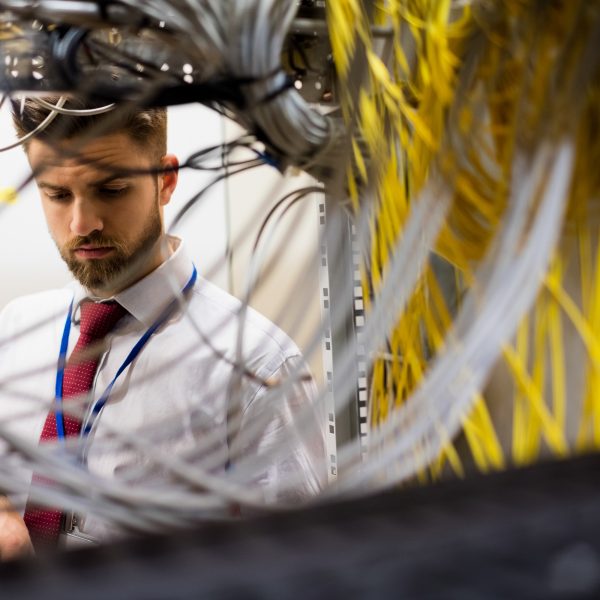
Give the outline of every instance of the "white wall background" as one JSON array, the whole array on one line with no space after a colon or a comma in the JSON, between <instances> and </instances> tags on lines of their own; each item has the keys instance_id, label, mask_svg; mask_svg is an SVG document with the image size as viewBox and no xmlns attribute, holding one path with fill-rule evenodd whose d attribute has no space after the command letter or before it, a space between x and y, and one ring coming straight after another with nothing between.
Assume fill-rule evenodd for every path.
<instances>
[{"instance_id":1,"label":"white wall background","mask_svg":"<svg viewBox=\"0 0 600 600\"><path fill-rule=\"evenodd\" d=\"M69 279L68 272L58 257L55 247L48 234L34 184L30 184L23 190L15 204L0 203L0 307L14 297L34 291L62 285ZM19 187L27 178L30 172L26 158L21 148L19 147L0 154L0 189L11 187ZM0 112L0 146L4 147L16 139L10 120L6 103Z\"/></svg>"},{"instance_id":2,"label":"white wall background","mask_svg":"<svg viewBox=\"0 0 600 600\"><path fill-rule=\"evenodd\" d=\"M307 176L281 176L271 167L265 166L234 177L214 186L178 227L176 233L184 238L201 274L239 298L245 291L252 246L262 220L274 203L288 191L311 184ZM274 268L261 278L250 303L288 332L303 350L320 323L317 252L318 246L317 198L313 195L295 205L280 222L271 239L269 256L277 257ZM13 298L25 294L63 285L71 278L47 232L35 185L31 182L19 195L15 204L0 203L0 308ZM188 105L169 109L169 150L179 156L182 162L195 151L239 135L238 128L204 107ZM0 154L0 188L18 187L28 178L29 170L23 150L19 147ZM179 208L216 174L181 170L178 189L166 212L167 227ZM0 147L16 140L6 105L0 111ZM316 376L322 378L321 356L319 350L307 357ZM243 232L248 234L243 244L239 240Z\"/></svg>"}]
</instances>

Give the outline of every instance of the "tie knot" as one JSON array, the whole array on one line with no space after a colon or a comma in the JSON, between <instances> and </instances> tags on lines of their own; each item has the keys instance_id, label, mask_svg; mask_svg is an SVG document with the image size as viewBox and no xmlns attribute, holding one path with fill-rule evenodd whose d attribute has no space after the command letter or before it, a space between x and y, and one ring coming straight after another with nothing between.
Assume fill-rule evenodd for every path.
<instances>
[{"instance_id":1,"label":"tie knot","mask_svg":"<svg viewBox=\"0 0 600 600\"><path fill-rule=\"evenodd\" d=\"M92 302L86 302L81 305L80 335L85 335L92 339L98 339L102 338L115 326L119 319L125 315L127 311L119 304L115 301L98 303Z\"/></svg>"}]
</instances>

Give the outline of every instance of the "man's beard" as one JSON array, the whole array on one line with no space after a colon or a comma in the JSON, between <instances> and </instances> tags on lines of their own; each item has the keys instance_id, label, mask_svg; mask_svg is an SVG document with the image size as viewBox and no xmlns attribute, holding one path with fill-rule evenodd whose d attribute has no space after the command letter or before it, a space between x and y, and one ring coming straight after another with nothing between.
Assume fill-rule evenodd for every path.
<instances>
[{"instance_id":1,"label":"man's beard","mask_svg":"<svg viewBox=\"0 0 600 600\"><path fill-rule=\"evenodd\" d=\"M92 290L113 290L125 288L146 261L153 247L162 235L162 224L158 208L152 212L138 239L128 243L104 235L97 230L86 236L79 236L61 247L57 245L60 254L75 278L86 288ZM76 249L85 244L91 244L97 247L104 247L111 246L113 250L108 257L99 259L79 260L73 254Z\"/></svg>"}]
</instances>

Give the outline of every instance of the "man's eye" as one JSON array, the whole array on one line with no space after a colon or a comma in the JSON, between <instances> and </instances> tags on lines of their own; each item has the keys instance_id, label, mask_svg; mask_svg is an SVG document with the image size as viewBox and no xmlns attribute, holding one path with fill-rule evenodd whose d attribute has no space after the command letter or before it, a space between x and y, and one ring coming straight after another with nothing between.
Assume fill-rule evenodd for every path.
<instances>
[{"instance_id":1,"label":"man's eye","mask_svg":"<svg viewBox=\"0 0 600 600\"><path fill-rule=\"evenodd\" d=\"M99 189L99 194L106 197L118 197L125 194L129 188L125 187L106 187Z\"/></svg>"},{"instance_id":2,"label":"man's eye","mask_svg":"<svg viewBox=\"0 0 600 600\"><path fill-rule=\"evenodd\" d=\"M56 193L47 194L47 195L50 200L57 201L64 201L69 199L70 197L70 193L68 192L54 192Z\"/></svg>"}]
</instances>

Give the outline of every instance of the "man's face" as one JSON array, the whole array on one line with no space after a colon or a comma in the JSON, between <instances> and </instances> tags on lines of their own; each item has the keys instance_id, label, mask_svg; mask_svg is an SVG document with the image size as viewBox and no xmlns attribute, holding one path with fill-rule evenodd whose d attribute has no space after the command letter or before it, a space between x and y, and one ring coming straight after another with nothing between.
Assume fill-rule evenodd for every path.
<instances>
[{"instance_id":1,"label":"man's face","mask_svg":"<svg viewBox=\"0 0 600 600\"><path fill-rule=\"evenodd\" d=\"M159 242L163 233L163 206L169 201L178 177L174 172L159 176L133 174L126 171L143 171L161 166L153 163L151 157L125 134L119 133L106 136L87 142L82 146L64 141L57 147L51 147L37 140L30 142L28 155L40 193L48 227L62 257L75 277L87 288L102 296L110 295L135 282L158 266L163 259ZM162 166L177 167L176 157L169 155L160 162ZM76 148L77 158L71 157Z\"/></svg>"}]
</instances>

